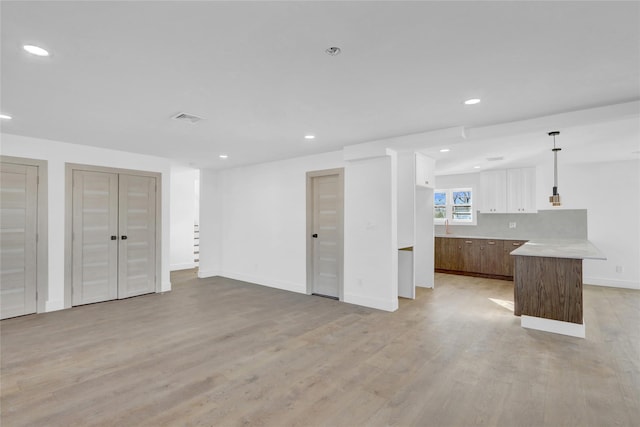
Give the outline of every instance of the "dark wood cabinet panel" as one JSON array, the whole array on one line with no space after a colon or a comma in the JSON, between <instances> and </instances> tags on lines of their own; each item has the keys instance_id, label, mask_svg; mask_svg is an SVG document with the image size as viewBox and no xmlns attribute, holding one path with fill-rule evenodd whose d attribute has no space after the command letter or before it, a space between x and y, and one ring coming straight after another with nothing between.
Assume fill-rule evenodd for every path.
<instances>
[{"instance_id":1,"label":"dark wood cabinet panel","mask_svg":"<svg viewBox=\"0 0 640 427\"><path fill-rule=\"evenodd\" d=\"M457 270L461 268L461 252L460 239L436 237L435 240L435 268L442 270Z\"/></svg>"},{"instance_id":2,"label":"dark wood cabinet panel","mask_svg":"<svg viewBox=\"0 0 640 427\"><path fill-rule=\"evenodd\" d=\"M466 272L477 273L481 273L481 258L480 241L477 239L462 239L461 244L462 247L461 252L462 266L461 270Z\"/></svg>"},{"instance_id":3,"label":"dark wood cabinet panel","mask_svg":"<svg viewBox=\"0 0 640 427\"><path fill-rule=\"evenodd\" d=\"M580 324L583 324L582 265L582 259L555 258L524 256L514 256L515 260L514 301L514 314L531 316Z\"/></svg>"},{"instance_id":4,"label":"dark wood cabinet panel","mask_svg":"<svg viewBox=\"0 0 640 427\"><path fill-rule=\"evenodd\" d=\"M444 239L447 240L445 256L446 256L445 269L450 270L458 270L462 269L462 239Z\"/></svg>"},{"instance_id":5,"label":"dark wood cabinet panel","mask_svg":"<svg viewBox=\"0 0 640 427\"><path fill-rule=\"evenodd\" d=\"M511 279L514 271L514 259L509 253L527 242L518 240L484 239L468 239L444 237L435 237L435 270L465 274Z\"/></svg>"},{"instance_id":6,"label":"dark wood cabinet panel","mask_svg":"<svg viewBox=\"0 0 640 427\"><path fill-rule=\"evenodd\" d=\"M518 240L504 240L503 243L503 260L505 275L508 276L514 276L514 257L510 255L511 252L526 243L526 241Z\"/></svg>"},{"instance_id":7,"label":"dark wood cabinet panel","mask_svg":"<svg viewBox=\"0 0 640 427\"><path fill-rule=\"evenodd\" d=\"M434 265L435 269L445 269L446 261L446 257L447 247L449 243L448 241L449 239L437 237L434 240L435 244L434 253L435 258L434 261Z\"/></svg>"},{"instance_id":8,"label":"dark wood cabinet panel","mask_svg":"<svg viewBox=\"0 0 640 427\"><path fill-rule=\"evenodd\" d=\"M504 258L503 240L480 240L481 260L481 273L495 275L508 275L506 269Z\"/></svg>"}]
</instances>

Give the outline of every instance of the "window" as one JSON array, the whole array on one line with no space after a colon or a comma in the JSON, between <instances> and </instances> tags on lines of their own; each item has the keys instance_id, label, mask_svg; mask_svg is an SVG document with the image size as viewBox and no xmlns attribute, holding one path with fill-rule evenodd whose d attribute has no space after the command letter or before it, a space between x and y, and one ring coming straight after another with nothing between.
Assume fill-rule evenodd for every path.
<instances>
[{"instance_id":1,"label":"window","mask_svg":"<svg viewBox=\"0 0 640 427\"><path fill-rule=\"evenodd\" d=\"M475 219L473 213L473 200L471 188L459 188L455 189L434 190L434 222L441 225L447 218L451 224L475 224Z\"/></svg>"},{"instance_id":2,"label":"window","mask_svg":"<svg viewBox=\"0 0 640 427\"><path fill-rule=\"evenodd\" d=\"M434 191L434 219L439 220L443 220L447 217L446 214L446 209L447 191Z\"/></svg>"}]
</instances>

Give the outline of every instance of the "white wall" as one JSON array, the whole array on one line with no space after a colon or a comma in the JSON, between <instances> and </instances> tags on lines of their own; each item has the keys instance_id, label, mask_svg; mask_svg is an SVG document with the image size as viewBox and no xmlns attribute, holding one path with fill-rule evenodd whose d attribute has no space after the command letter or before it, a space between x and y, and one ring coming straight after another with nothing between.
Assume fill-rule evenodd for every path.
<instances>
[{"instance_id":1,"label":"white wall","mask_svg":"<svg viewBox=\"0 0 640 427\"><path fill-rule=\"evenodd\" d=\"M397 185L398 183L397 196L398 234L397 235L399 247L404 247L413 246L415 242L415 200L416 188L415 165L415 152L400 152L397 154L398 170Z\"/></svg>"},{"instance_id":2,"label":"white wall","mask_svg":"<svg viewBox=\"0 0 640 427\"><path fill-rule=\"evenodd\" d=\"M200 178L199 217L205 221L200 220L199 235L200 239L200 247L198 275L201 278L222 275L223 268L222 263L222 255L223 247L222 234L224 213L222 200L225 196L220 185L221 180L223 179L221 175L229 173L231 171L221 171L209 169L202 169L200 172Z\"/></svg>"},{"instance_id":3,"label":"white wall","mask_svg":"<svg viewBox=\"0 0 640 427\"><path fill-rule=\"evenodd\" d=\"M48 300L46 304L46 311L52 311L64 308L65 224L65 163L74 163L108 167L157 172L162 173L162 208L161 291L167 291L171 289L169 269L169 231L170 217L169 210L170 166L168 159L156 157L42 139L3 134L0 154L4 155L44 160L48 161L48 221L49 241L48 256Z\"/></svg>"},{"instance_id":4,"label":"white wall","mask_svg":"<svg viewBox=\"0 0 640 427\"><path fill-rule=\"evenodd\" d=\"M387 156L381 158L355 162L344 162L342 151L323 154L221 171L201 170L200 215L200 260L199 277L222 276L306 294L306 172L310 171L345 167L344 301L394 311L397 307L397 277L396 198L395 158Z\"/></svg>"},{"instance_id":5,"label":"white wall","mask_svg":"<svg viewBox=\"0 0 640 427\"><path fill-rule=\"evenodd\" d=\"M470 173L468 174L446 175L436 177L436 189L440 189L463 188L468 187L472 188L473 206L474 211L482 210L482 201L480 196L481 192L480 185L480 173Z\"/></svg>"},{"instance_id":6,"label":"white wall","mask_svg":"<svg viewBox=\"0 0 640 427\"><path fill-rule=\"evenodd\" d=\"M200 235L200 260L199 277L222 276L302 293L306 292L306 171L344 167L341 151L220 171L202 170L201 176L200 211L201 222Z\"/></svg>"},{"instance_id":7,"label":"white wall","mask_svg":"<svg viewBox=\"0 0 640 427\"><path fill-rule=\"evenodd\" d=\"M170 267L171 271L191 268L195 267L194 256L194 226L196 219L196 193L195 184L199 174L198 170L172 167L171 173L170 194L171 201L170 210Z\"/></svg>"},{"instance_id":8,"label":"white wall","mask_svg":"<svg viewBox=\"0 0 640 427\"><path fill-rule=\"evenodd\" d=\"M398 252L397 229L397 154L393 152L387 156L349 162L345 172L345 219L344 300L351 303L391 311L398 309Z\"/></svg>"},{"instance_id":9,"label":"white wall","mask_svg":"<svg viewBox=\"0 0 640 427\"><path fill-rule=\"evenodd\" d=\"M584 283L590 284L640 289L640 202L640 160L635 160L601 163L594 163L575 165L563 164L559 155L558 178L558 191L561 197L561 206L555 209L587 209L588 239L605 254L607 261L593 260L585 260L583 266ZM552 194L553 180L553 162L551 158L537 167L537 208L554 209L548 201L548 197ZM617 266L623 267L621 272L616 271Z\"/></svg>"}]
</instances>

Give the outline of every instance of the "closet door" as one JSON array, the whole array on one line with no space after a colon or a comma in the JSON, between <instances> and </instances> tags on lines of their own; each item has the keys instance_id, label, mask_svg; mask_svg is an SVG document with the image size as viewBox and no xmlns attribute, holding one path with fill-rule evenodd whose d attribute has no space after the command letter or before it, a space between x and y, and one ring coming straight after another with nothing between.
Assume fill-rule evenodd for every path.
<instances>
[{"instance_id":1,"label":"closet door","mask_svg":"<svg viewBox=\"0 0 640 427\"><path fill-rule=\"evenodd\" d=\"M119 195L119 232L120 238L119 251L118 298L125 298L138 295L155 292L156 274L156 179L152 177L120 174Z\"/></svg>"},{"instance_id":2,"label":"closet door","mask_svg":"<svg viewBox=\"0 0 640 427\"><path fill-rule=\"evenodd\" d=\"M37 196L37 167L6 163L1 163L0 168L0 318L7 318L36 312L36 264Z\"/></svg>"},{"instance_id":3,"label":"closet door","mask_svg":"<svg viewBox=\"0 0 640 427\"><path fill-rule=\"evenodd\" d=\"M73 170L73 216L72 255L73 261L72 284L73 291L72 306L116 299L118 294L118 174L110 173Z\"/></svg>"}]
</instances>

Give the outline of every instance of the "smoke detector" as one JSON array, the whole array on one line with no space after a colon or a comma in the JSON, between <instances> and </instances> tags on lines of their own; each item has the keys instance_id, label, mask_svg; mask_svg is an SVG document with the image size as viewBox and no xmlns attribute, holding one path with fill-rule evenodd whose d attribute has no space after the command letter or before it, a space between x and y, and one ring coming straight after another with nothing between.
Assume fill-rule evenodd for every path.
<instances>
[{"instance_id":1,"label":"smoke detector","mask_svg":"<svg viewBox=\"0 0 640 427\"><path fill-rule=\"evenodd\" d=\"M336 56L340 54L341 53L341 49L338 47L330 47L325 50L325 51L328 55L332 56Z\"/></svg>"},{"instance_id":2,"label":"smoke detector","mask_svg":"<svg viewBox=\"0 0 640 427\"><path fill-rule=\"evenodd\" d=\"M203 120L203 118L195 115L182 112L174 116L171 118L175 120L188 122L193 124Z\"/></svg>"}]
</instances>

